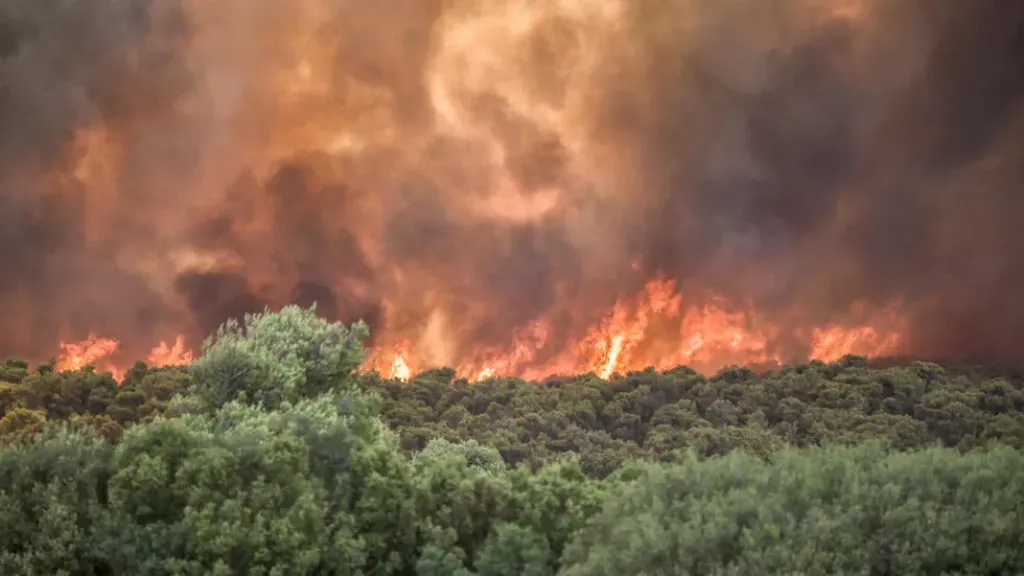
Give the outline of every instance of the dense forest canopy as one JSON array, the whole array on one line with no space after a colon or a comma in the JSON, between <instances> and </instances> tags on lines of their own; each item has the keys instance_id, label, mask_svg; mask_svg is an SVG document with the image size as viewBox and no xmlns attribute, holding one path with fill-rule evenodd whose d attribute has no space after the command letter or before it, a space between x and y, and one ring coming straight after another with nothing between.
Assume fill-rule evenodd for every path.
<instances>
[{"instance_id":1,"label":"dense forest canopy","mask_svg":"<svg viewBox=\"0 0 1024 576\"><path fill-rule=\"evenodd\" d=\"M362 325L347 327L295 306L226 323L208 340L201 355L188 365L152 368L140 361L119 381L90 367L70 372L8 358L0 372L0 574L252 574L377 574L450 576L704 574L1006 574L1024 571L1024 380L1010 374L921 362L875 367L861 357L788 366L764 374L735 366L707 376L685 367L634 372L603 379L592 373L538 382L499 377L472 384L449 369L428 370L405 382L360 372Z\"/></svg>"}]
</instances>

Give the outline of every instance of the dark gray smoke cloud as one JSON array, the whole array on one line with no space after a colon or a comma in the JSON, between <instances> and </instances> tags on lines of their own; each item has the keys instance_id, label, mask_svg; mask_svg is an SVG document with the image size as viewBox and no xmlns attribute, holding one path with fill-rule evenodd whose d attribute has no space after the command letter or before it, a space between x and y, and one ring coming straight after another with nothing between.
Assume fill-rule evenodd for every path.
<instances>
[{"instance_id":1,"label":"dark gray smoke cloud","mask_svg":"<svg viewBox=\"0 0 1024 576\"><path fill-rule=\"evenodd\" d=\"M465 31L513 16L502 8L415 1L186 4L169 0L8 0L0 9L0 308L9 326L0 336L0 352L46 357L58 340L102 331L126 340L126 354L141 354L156 341L184 331L194 343L228 317L291 301L317 304L330 319L367 319L378 332L429 332L432 311L443 309L456 346L507 344L514 329L542 316L554 319L555 339L577 335L620 295L640 288L644 274L662 273L677 280L687 294L711 292L754 305L777 322L794 328L841 318L858 301L881 307L899 298L912 319L907 354L1019 358L1024 337L1024 258L1018 226L1024 214L1024 4L1002 0L865 1L857 17L834 15L809 0L608 2L623 9L607 26L596 8L566 1L535 8L534 33L505 53L493 79L476 80L473 49L453 60L445 50ZM101 125L122 156L108 194L73 178L76 130ZM292 69L291 33L320 48L308 59L324 89L293 96L305 80ZM495 207L490 192L512 186L539 215L508 216L519 208ZM354 131L361 143L339 153L323 132ZM468 45L485 53L509 27L484 32ZM778 345L791 357L807 350L782 338ZM545 106L560 113L561 123L544 115Z\"/></svg>"},{"instance_id":2,"label":"dark gray smoke cloud","mask_svg":"<svg viewBox=\"0 0 1024 576\"><path fill-rule=\"evenodd\" d=\"M76 182L54 176L69 164L76 127L102 123L132 138L145 132L142 121L158 126L167 119L176 98L190 87L187 71L175 57L188 33L184 14L170 9L154 21L145 2L107 1L56 2L11 0L0 5L0 218L4 224L0 237L0 309L6 328L0 338L0 351L45 357L55 349L58 336L82 337L91 330L105 330L149 332L163 320L167 308L140 277L119 269L109 242L86 242L86 218L92 198ZM127 241L146 227L139 222L153 216L145 211L151 199L129 180L133 174L125 173L126 192L110 200L117 203L116 218L103 223L112 229L123 227L117 241ZM141 169L147 154L165 156L139 137L132 144ZM145 245L144 232L136 241Z\"/></svg>"},{"instance_id":3,"label":"dark gray smoke cloud","mask_svg":"<svg viewBox=\"0 0 1024 576\"><path fill-rule=\"evenodd\" d=\"M656 198L641 230L651 263L676 277L707 281L739 298L754 297L764 308L785 310L798 301L822 319L864 298L877 303L903 297L914 316L912 348L925 354L1019 357L1024 328L1023 306L1014 303L1024 280L1024 252L1016 248L1016 224L1024 213L1024 198L1019 192L1023 166L1024 5L994 1L947 3L888 2L876 10L870 31L841 20L815 27L790 46L759 62L760 69L739 80L733 75L743 68L725 54L730 38L713 39L722 51L683 59L651 43L648 55L658 82L638 88L655 103L627 91L622 102L608 103L626 109L629 120L610 136L636 139L629 144L642 150L644 183ZM640 124L654 129L633 131Z\"/></svg>"}]
</instances>

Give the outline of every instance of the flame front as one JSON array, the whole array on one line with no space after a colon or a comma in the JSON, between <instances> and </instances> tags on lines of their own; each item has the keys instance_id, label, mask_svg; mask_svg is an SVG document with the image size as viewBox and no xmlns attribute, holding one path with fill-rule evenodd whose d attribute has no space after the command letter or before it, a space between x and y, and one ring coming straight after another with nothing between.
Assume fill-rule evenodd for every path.
<instances>
[{"instance_id":1,"label":"flame front","mask_svg":"<svg viewBox=\"0 0 1024 576\"><path fill-rule=\"evenodd\" d=\"M456 376L474 381L511 375L535 380L557 375L592 373L606 379L615 374L652 367L664 371L681 365L709 372L731 365L778 366L787 360L771 346L781 331L752 310L733 310L726 301L715 299L699 305L686 306L672 280L656 279L648 282L637 297L620 299L598 323L590 327L581 338L562 349L549 349L550 322L543 320L532 321L513 333L509 347L476 351L472 360L457 364ZM813 328L806 342L807 358L832 362L848 354L876 357L898 353L906 329L895 305L867 319L863 307L855 307L854 314L867 323L844 325L833 323ZM362 370L379 372L392 379L407 380L422 370L434 367L419 354L410 339L400 338L393 347L372 349ZM62 354L56 367L61 370L77 370L90 364L111 372L120 380L125 370L108 360L121 346L116 339L92 336L78 343L61 343ZM151 350L146 362L152 366L183 365L192 362L193 354L179 335L172 346L163 341Z\"/></svg>"},{"instance_id":2,"label":"flame front","mask_svg":"<svg viewBox=\"0 0 1024 576\"><path fill-rule=\"evenodd\" d=\"M91 334L86 340L75 343L60 343L61 353L55 366L57 370L64 371L78 370L90 365L96 366L99 361L106 359L118 350L120 344L119 340L108 338L100 338ZM106 366L105 369L114 373L116 378L120 380L123 373L121 369L115 366Z\"/></svg>"},{"instance_id":3,"label":"flame front","mask_svg":"<svg viewBox=\"0 0 1024 576\"><path fill-rule=\"evenodd\" d=\"M117 339L98 337L91 334L86 340L72 343L60 342L60 350L55 367L58 371L74 371L90 366L102 372L110 372L116 380L120 381L124 379L125 367L111 358L119 349L121 344ZM193 361L193 353L187 346L183 336L178 336L172 346L162 341L152 349L146 359L146 363L152 367L175 366L187 365Z\"/></svg>"},{"instance_id":4,"label":"flame front","mask_svg":"<svg viewBox=\"0 0 1024 576\"><path fill-rule=\"evenodd\" d=\"M625 0L393 0L388 2L168 0L141 10L133 3L88 0L72 13L27 0L22 2L0 61L0 203L2 351L39 359L60 346L63 370L91 364L120 373L138 356L158 365L188 363L202 340L227 319L291 303L312 304L328 319L370 324L366 369L405 380L430 367L449 366L467 380L592 372L603 377L636 369L687 365L707 373L732 364L762 366L855 354L940 356L976 352L1017 355L1024 324L1009 326L1024 272L1016 255L1024 111L1008 96L964 97L965 86L993 91L1017 67L967 66L949 54L1009 54L988 44L1014 35L976 32L1013 24L965 2L956 11L970 25L949 27L951 6L937 18L912 0L647 1Z\"/></svg>"},{"instance_id":5,"label":"flame front","mask_svg":"<svg viewBox=\"0 0 1024 576\"><path fill-rule=\"evenodd\" d=\"M850 324L831 323L813 328L803 343L807 351L806 357L786 358L773 345L783 330L750 309L737 309L721 298L687 306L672 280L656 279L648 282L637 297L620 299L597 324L590 327L581 338L562 349L548 349L550 324L543 319L532 322L515 331L508 348L477 351L473 360L457 364L456 376L474 381L503 376L516 376L532 379L592 372L605 379L614 374L652 367L661 370L684 366L711 373L728 365L777 366L787 361L814 359L830 362L849 354L877 357L898 353L906 332L905 323L895 305L871 316L862 306L855 306ZM373 351L364 366L365 370L376 370L389 377L406 380L413 374L433 366L417 356L409 339L404 339L393 349L382 348ZM798 330L792 335L798 339L806 331Z\"/></svg>"},{"instance_id":6,"label":"flame front","mask_svg":"<svg viewBox=\"0 0 1024 576\"><path fill-rule=\"evenodd\" d=\"M146 361L150 366L175 366L186 365L192 362L193 358L193 353L187 347L183 336L178 336L173 345L169 346L164 342L162 342L151 350L150 354L147 356Z\"/></svg>"}]
</instances>

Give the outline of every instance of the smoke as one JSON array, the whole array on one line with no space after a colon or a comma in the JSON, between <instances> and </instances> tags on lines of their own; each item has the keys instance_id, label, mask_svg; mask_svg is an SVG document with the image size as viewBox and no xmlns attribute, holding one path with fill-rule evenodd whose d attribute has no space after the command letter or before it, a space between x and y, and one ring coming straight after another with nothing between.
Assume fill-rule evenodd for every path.
<instances>
[{"instance_id":1,"label":"smoke","mask_svg":"<svg viewBox=\"0 0 1024 576\"><path fill-rule=\"evenodd\" d=\"M1024 70L1024 4L994 0L671 0L535 0L225 1L175 0L8 0L0 9L0 243L0 352L48 357L59 339L81 338L91 331L121 338L126 356L141 357L152 343L184 332L194 344L228 317L290 302L313 303L330 319L367 319L379 346L410 338L426 363L455 364L477 347L508 346L512 334L542 317L551 322L548 354L579 335L622 295L635 293L656 273L675 280L689 301L715 296L748 307L792 332L898 302L910 325L902 352L921 355L1019 358L1024 337L1024 257L1017 227L1024 212ZM807 345L781 334L772 345L789 358L808 354Z\"/></svg>"}]
</instances>

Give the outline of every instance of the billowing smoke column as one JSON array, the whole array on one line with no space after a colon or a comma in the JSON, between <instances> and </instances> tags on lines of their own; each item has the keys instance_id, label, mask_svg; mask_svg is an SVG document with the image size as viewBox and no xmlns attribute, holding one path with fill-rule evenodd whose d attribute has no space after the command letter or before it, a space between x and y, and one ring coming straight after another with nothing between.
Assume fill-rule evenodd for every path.
<instances>
[{"instance_id":1,"label":"billowing smoke column","mask_svg":"<svg viewBox=\"0 0 1024 576\"><path fill-rule=\"evenodd\" d=\"M290 302L313 303L329 318L369 322L379 366L466 366L466 373L534 374L591 367L625 368L685 359L710 368L733 362L804 359L852 337L853 325L871 331L874 349L848 351L1019 359L1024 335L1024 245L1019 227L1024 213L1024 3L1001 0L383 0L219 0L6 0L0 11L0 352L49 357L59 343L98 334L120 339L124 358L144 357L153 343L183 334L193 346L228 317Z\"/></svg>"}]
</instances>

